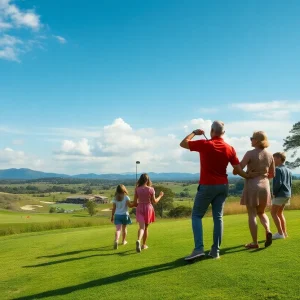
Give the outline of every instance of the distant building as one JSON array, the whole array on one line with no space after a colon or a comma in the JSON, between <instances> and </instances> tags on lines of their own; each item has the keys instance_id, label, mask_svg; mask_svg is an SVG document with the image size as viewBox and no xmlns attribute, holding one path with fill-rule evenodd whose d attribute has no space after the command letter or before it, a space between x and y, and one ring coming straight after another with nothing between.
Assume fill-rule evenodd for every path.
<instances>
[{"instance_id":1,"label":"distant building","mask_svg":"<svg viewBox=\"0 0 300 300\"><path fill-rule=\"evenodd\" d=\"M67 199L63 202L67 203L80 204L84 204L88 201L90 200L94 200L94 196L88 195L74 195L67 197Z\"/></svg>"},{"instance_id":2,"label":"distant building","mask_svg":"<svg viewBox=\"0 0 300 300\"><path fill-rule=\"evenodd\" d=\"M95 201L97 203L101 204L105 204L109 203L108 197L103 196L99 195L94 195Z\"/></svg>"},{"instance_id":3,"label":"distant building","mask_svg":"<svg viewBox=\"0 0 300 300\"><path fill-rule=\"evenodd\" d=\"M74 195L67 197L67 199L63 202L68 203L78 204L82 204L84 205L87 201L91 200L96 202L97 203L101 204L105 204L109 203L108 198L104 196L98 195Z\"/></svg>"}]
</instances>

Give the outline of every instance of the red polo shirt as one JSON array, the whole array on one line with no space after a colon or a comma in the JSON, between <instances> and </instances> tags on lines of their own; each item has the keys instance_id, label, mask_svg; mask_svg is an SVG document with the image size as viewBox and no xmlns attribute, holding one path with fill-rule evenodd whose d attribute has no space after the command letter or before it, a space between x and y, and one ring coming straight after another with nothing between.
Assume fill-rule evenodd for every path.
<instances>
[{"instance_id":1,"label":"red polo shirt","mask_svg":"<svg viewBox=\"0 0 300 300\"><path fill-rule=\"evenodd\" d=\"M228 180L226 170L229 162L232 166L240 164L236 154L236 152L234 148L226 143L221 137L215 137L210 140L203 140L189 141L189 147L190 151L199 152L200 156L200 179L199 184L207 185L211 185L228 184Z\"/></svg>"}]
</instances>

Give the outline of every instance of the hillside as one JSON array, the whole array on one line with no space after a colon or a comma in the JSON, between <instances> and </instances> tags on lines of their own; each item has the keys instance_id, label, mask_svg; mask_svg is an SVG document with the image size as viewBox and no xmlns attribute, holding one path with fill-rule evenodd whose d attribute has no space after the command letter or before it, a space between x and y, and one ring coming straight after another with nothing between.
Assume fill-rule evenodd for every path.
<instances>
[{"instance_id":1,"label":"hillside","mask_svg":"<svg viewBox=\"0 0 300 300\"><path fill-rule=\"evenodd\" d=\"M84 174L70 175L54 173L48 173L24 168L18 169L13 168L11 169L0 170L0 179L5 180L3 179L18 180L26 180L46 178L67 178L90 179L94 179L117 180L135 180L136 176L135 173L113 174L93 174L95 173ZM183 173L156 173L150 172L149 175L154 180L167 180L171 181L186 180L196 180L199 178L199 174Z\"/></svg>"}]
</instances>

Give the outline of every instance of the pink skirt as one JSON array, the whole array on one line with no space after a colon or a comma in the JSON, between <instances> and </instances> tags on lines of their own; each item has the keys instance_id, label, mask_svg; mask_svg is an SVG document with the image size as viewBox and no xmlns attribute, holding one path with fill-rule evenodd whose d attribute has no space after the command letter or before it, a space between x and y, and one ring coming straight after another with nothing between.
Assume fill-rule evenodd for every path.
<instances>
[{"instance_id":1,"label":"pink skirt","mask_svg":"<svg viewBox=\"0 0 300 300\"><path fill-rule=\"evenodd\" d=\"M138 205L136 209L136 218L137 222L143 222L147 224L149 224L155 222L155 212L153 207L151 203L138 203Z\"/></svg>"}]
</instances>

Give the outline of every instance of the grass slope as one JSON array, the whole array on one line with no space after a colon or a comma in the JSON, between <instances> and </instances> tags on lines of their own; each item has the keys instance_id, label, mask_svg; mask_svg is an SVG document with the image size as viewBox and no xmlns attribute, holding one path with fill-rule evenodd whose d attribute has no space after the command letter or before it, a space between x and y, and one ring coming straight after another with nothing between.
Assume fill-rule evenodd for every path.
<instances>
[{"instance_id":1,"label":"grass slope","mask_svg":"<svg viewBox=\"0 0 300 300\"><path fill-rule=\"evenodd\" d=\"M129 244L113 252L112 245L114 230L113 226L105 226L90 228L70 229L0 237L2 271L0 275L0 283L1 299L123 299L269 299L299 299L300 291L299 287L300 265L299 248L300 236L299 225L300 211L288 211L287 216L290 237L286 240L275 241L271 248L250 251L243 249L242 244L250 241L246 215L230 216L225 217L225 236L220 260L205 260L191 264L185 264L182 258L192 250L193 245L190 220L167 221L154 223L150 228L149 249L137 255L134 250L134 244L137 227L134 223L129 229ZM206 250L210 247L212 236L212 218L204 218ZM259 238L263 239L262 227Z\"/></svg>"}]
</instances>

